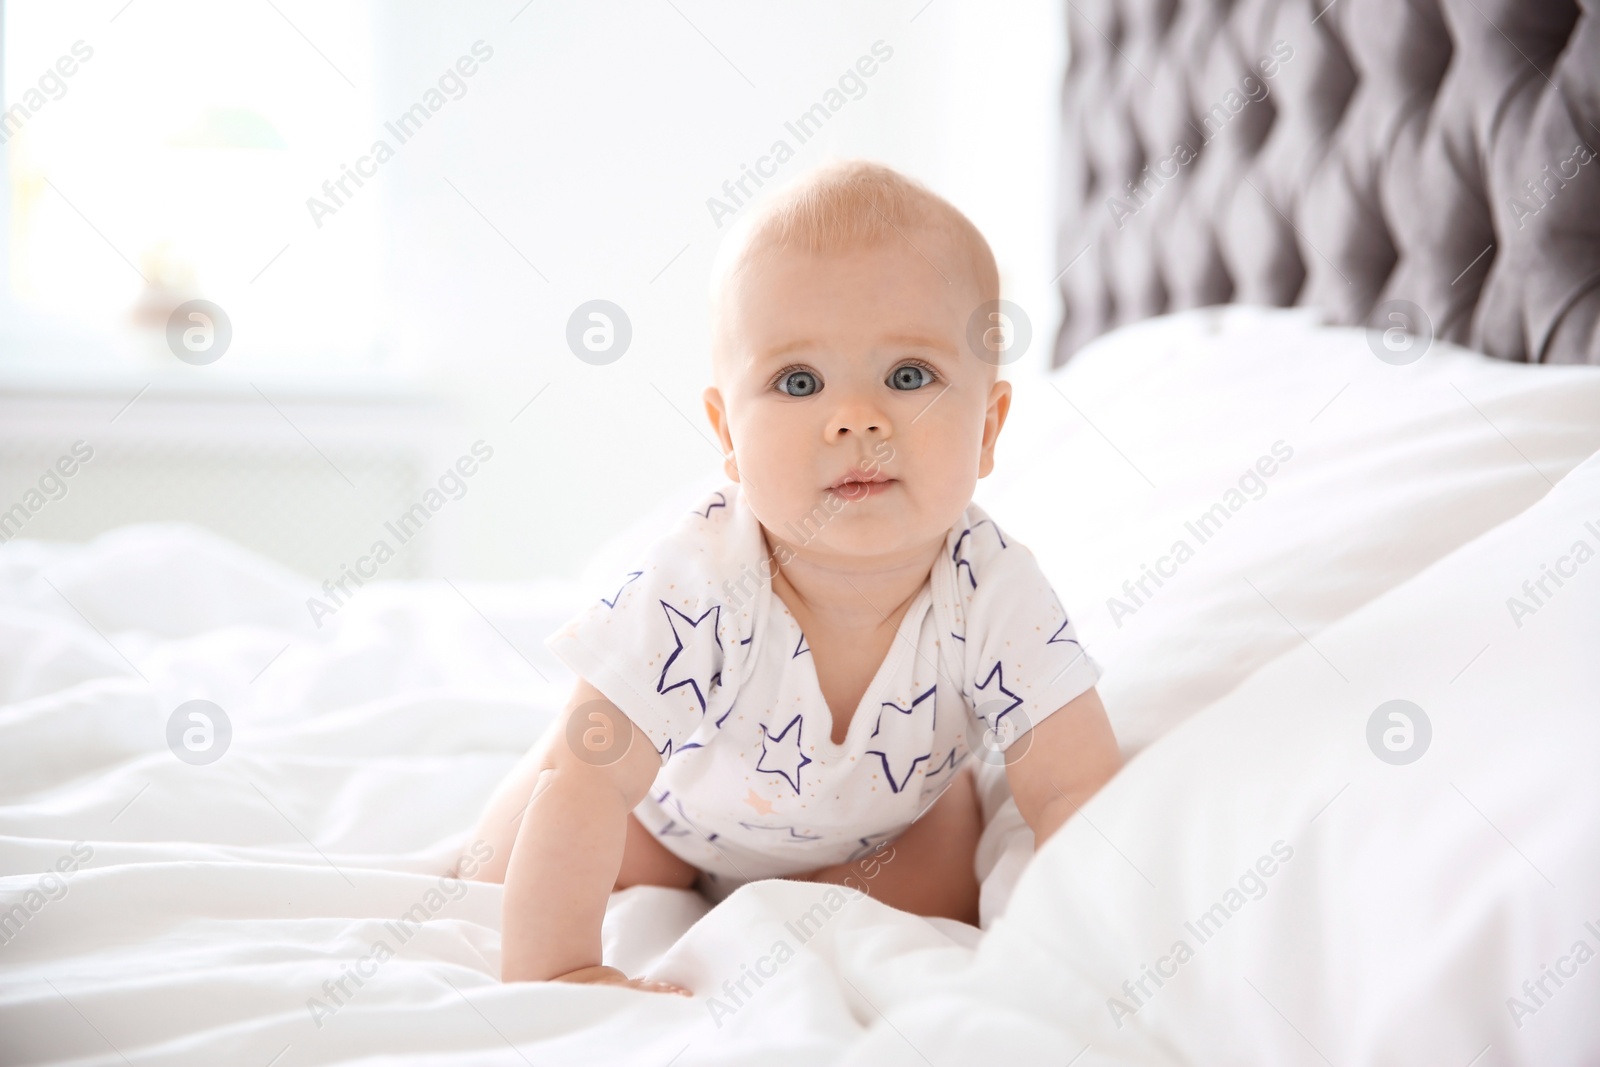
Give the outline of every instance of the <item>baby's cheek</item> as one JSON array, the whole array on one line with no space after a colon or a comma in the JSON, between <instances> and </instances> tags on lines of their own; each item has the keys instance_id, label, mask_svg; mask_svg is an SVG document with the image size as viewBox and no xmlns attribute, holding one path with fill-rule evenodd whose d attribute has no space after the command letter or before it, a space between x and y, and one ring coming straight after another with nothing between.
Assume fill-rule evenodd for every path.
<instances>
[{"instance_id":1,"label":"baby's cheek","mask_svg":"<svg viewBox=\"0 0 1600 1067\"><path fill-rule=\"evenodd\" d=\"M754 503L764 493L768 498L783 492L785 480L793 481L798 471L797 462L801 454L796 442L784 443L780 437L757 423L752 423L734 434L734 462L745 485L746 497Z\"/></svg>"}]
</instances>

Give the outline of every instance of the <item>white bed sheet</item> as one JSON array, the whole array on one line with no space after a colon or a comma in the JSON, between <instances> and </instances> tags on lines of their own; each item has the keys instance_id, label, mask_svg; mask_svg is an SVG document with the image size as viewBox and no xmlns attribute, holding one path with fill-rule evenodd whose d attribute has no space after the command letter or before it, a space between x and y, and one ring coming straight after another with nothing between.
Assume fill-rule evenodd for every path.
<instances>
[{"instance_id":1,"label":"white bed sheet","mask_svg":"<svg viewBox=\"0 0 1600 1067\"><path fill-rule=\"evenodd\" d=\"M727 1019L698 1001L614 989L498 983L500 887L443 879L489 790L562 704L571 680L540 654L539 638L573 610L577 591L563 586L399 585L364 589L319 636L303 619L306 584L193 528L151 526L123 529L80 549L14 542L0 558L0 669L5 703L0 713L0 909L20 905L0 952L0 1063L176 1063L337 1063L385 1052L408 1062L521 1062L508 1038L535 1062L665 1063L696 1033L700 1047L680 1064L760 1055L775 1062L814 1062L860 1035L866 1022L839 976L851 974L868 997L935 981L967 961L979 931L962 923L916 918L861 898L832 913L808 947L784 927L825 897L821 886L763 881L701 923L710 907L694 893L641 886L612 896L604 931L606 959L632 973L661 973L664 954L676 979L708 992L759 963L781 935L799 952L753 1000ZM166 718L182 702L202 695L225 709L234 728L229 750L212 765L189 766L166 748ZM41 880L78 846L90 854L56 885ZM428 921L415 928L397 920L420 904Z\"/></svg>"},{"instance_id":2,"label":"white bed sheet","mask_svg":"<svg viewBox=\"0 0 1600 1067\"><path fill-rule=\"evenodd\" d=\"M306 617L308 583L195 530L131 527L79 548L15 542L0 549L0 911L14 917L0 948L0 1063L812 1063L1118 1062L1411 1063L1425 1050L1481 1064L1594 1062L1599 964L1519 1029L1507 1029L1504 999L1560 951L1584 900L1600 907L1595 787L1597 681L1576 655L1600 642L1599 562L1537 616L1543 638L1495 633L1463 682L1470 701L1437 672L1467 661L1517 577L1600 516L1600 460L1563 489L1506 504L1476 530L1363 581L1361 596L1320 582L1298 603L1319 625L1260 654L1245 627L1246 667L1223 661L1233 693L1150 729L1159 737L1029 864L1033 842L996 774L985 777L984 939L971 927L901 914L867 899L830 910L826 887L776 880L747 885L713 911L691 892L639 887L612 896L605 926L606 962L690 985L694 1000L615 989L497 982L500 887L440 880L491 788L565 699L569 681L540 640L588 594L588 585L395 583L368 586L321 632ZM1176 921L1202 909L1280 836L1298 849L1266 896L1120 1028L1107 1001L1161 951ZM1358 709L1395 694L1440 707L1435 761L1384 767L1361 747ZM193 697L222 705L235 730L228 753L208 767L183 764L165 746L168 715ZM1141 614L1145 644L1096 647L1108 675L1145 673L1152 693L1171 683L1149 645L1196 610L1176 596ZM1195 560L1192 583L1236 581L1235 560L1282 551L1266 522L1241 529L1239 546ZM794 953L747 998L723 985L771 965L781 941ZM1084 386L1109 387L1109 363L1085 362ZM1489 433L1444 419L1417 434ZM820 905L822 922L801 944L799 917ZM1539 456L1552 482L1577 462ZM991 503L1021 513L1025 487ZM1465 462L1454 480L1482 498ZM1349 493L1348 508L1393 506ZM407 911L428 918L415 931L396 922ZM1484 481L1508 476L1492 456Z\"/></svg>"}]
</instances>

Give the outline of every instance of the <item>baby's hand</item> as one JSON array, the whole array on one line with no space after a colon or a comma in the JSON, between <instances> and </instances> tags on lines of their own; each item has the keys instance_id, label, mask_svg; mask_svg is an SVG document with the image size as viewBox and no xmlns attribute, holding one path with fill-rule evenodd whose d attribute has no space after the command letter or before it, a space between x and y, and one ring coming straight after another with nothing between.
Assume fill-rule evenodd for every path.
<instances>
[{"instance_id":1,"label":"baby's hand","mask_svg":"<svg viewBox=\"0 0 1600 1067\"><path fill-rule=\"evenodd\" d=\"M581 968L556 977L553 981L563 981L584 984L607 984L625 986L647 991L675 993L692 997L692 993L683 987L663 981L630 978L618 968L602 965Z\"/></svg>"}]
</instances>

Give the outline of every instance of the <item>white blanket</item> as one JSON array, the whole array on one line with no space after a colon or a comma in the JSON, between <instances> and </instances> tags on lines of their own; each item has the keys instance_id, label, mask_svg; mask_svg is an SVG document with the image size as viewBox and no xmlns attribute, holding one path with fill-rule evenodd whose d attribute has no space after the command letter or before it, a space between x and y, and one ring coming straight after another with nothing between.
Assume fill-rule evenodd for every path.
<instances>
[{"instance_id":1,"label":"white blanket","mask_svg":"<svg viewBox=\"0 0 1600 1067\"><path fill-rule=\"evenodd\" d=\"M1468 456L1435 492L1477 502L1459 536L1381 524L1403 506L1402 471L1373 470L1323 485L1342 537L1366 536L1339 559L1389 561L1336 584L1318 579L1327 555L1306 558L1303 588L1282 543L1316 541L1295 522L1237 527L1237 543L1186 563L1185 582L1140 609L1138 630L1098 625L1107 705L1135 706L1172 686L1169 665L1208 694L1157 725L1143 710L1118 726L1146 730L1139 756L1030 862L1033 842L996 774L985 779L984 932L793 881L757 881L712 910L692 892L640 887L612 896L603 933L607 963L690 986L694 1000L611 988L498 983L500 887L442 879L489 791L565 700L570 681L540 644L588 590L581 584L378 583L367 587L321 632L308 621L306 582L191 528L129 527L81 548L14 542L0 550L0 1062L97 1064L532 1063L1131 1063L1591 1063L1600 1058L1600 968L1574 947L1600 948L1600 666L1600 562L1572 562L1578 539L1600 548L1600 456L1568 475L1600 430L1600 406L1554 418L1558 405L1600 396L1600 376L1567 373L1548 402L1535 395L1557 368L1478 367L1471 357L1456 382L1500 382L1523 406L1504 410L1471 389L1503 427L1443 418L1436 435ZM1105 357L1052 377L1121 448L1135 448L1091 398L1138 388L1170 424L1191 387L1179 352L1152 371L1148 345L1131 336L1126 383ZM1231 627L1204 672L1173 630L1239 577L1235 560L1273 559L1274 592L1304 588L1291 614ZM1427 709L1432 747L1414 764L1389 765L1367 745L1368 716L1396 697ZM223 708L232 734L220 759L192 766L169 748L169 719L195 698ZM1307 324L1288 315L1261 317L1276 332L1214 359L1219 379ZM1546 564L1573 572L1521 616L1506 606ZM1553 483L1506 493L1519 443ZM999 520L1046 495L1017 488L985 499ZM1023 539L1041 555L1066 553L1035 522ZM1552 426L1533 444L1505 424ZM1218 493L1190 470L1196 500ZM1077 495L1065 525L1096 502ZM1277 395L1257 378L1234 388ZM1241 458L1215 448L1219 471Z\"/></svg>"},{"instance_id":2,"label":"white blanket","mask_svg":"<svg viewBox=\"0 0 1600 1067\"><path fill-rule=\"evenodd\" d=\"M607 1062L666 1062L692 1032L718 1033L719 1056L730 1049L709 1003L608 989L498 984L500 887L442 879L491 787L557 711L571 683L541 651L538 638L573 612L577 591L565 587L409 585L364 589L320 636L304 619L310 586L194 529L144 526L105 536L83 550L16 542L4 554L0 732L0 911L12 906L1 947L3 1062L266 1063L287 1047L280 1064L339 1062L382 1049L424 1061L430 1053L458 1063L463 1050L511 1053L506 1037L540 1063L592 1054ZM761 882L681 939L710 908L691 892L640 887L613 896L605 928L606 959L632 973L660 972L669 949L677 978L708 995L761 963L781 930L823 897L822 887L796 882ZM737 1017L804 1008L804 1017L774 1036L840 1046L863 1029L846 1008L837 970L912 948L938 948L951 968L968 958L979 931L963 924L904 915L859 899L828 918L799 957ZM233 735L221 759L194 767L167 747L167 720L180 703L203 696L225 710ZM619 1024L626 1017L660 1019L658 1044Z\"/></svg>"}]
</instances>

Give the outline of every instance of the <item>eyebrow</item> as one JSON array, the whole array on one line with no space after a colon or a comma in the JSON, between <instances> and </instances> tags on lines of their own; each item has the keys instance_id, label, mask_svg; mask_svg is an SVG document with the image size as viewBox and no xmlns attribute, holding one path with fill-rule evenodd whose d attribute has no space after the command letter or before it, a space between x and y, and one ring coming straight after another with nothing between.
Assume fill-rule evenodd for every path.
<instances>
[{"instance_id":1,"label":"eyebrow","mask_svg":"<svg viewBox=\"0 0 1600 1067\"><path fill-rule=\"evenodd\" d=\"M878 338L878 345L886 347L915 348L933 351L954 358L959 357L959 352L947 343L934 338L913 334L898 334ZM816 342L810 339L802 338L783 343L759 355L756 360L757 364L772 362L799 350L817 347Z\"/></svg>"}]
</instances>

